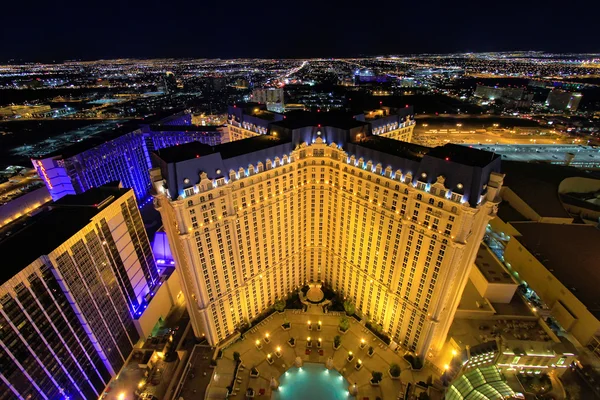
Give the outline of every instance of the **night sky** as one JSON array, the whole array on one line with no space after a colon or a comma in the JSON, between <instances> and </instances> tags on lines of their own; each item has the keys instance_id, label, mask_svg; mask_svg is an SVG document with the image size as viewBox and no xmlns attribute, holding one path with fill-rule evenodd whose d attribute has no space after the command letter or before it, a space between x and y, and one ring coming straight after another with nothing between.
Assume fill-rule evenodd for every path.
<instances>
[{"instance_id":1,"label":"night sky","mask_svg":"<svg viewBox=\"0 0 600 400\"><path fill-rule=\"evenodd\" d=\"M0 44L0 60L14 59L40 61L129 57L206 57L210 58L259 57L323 57L468 51L540 50L562 52L600 52L600 1L587 0L507 1L363 1L330 2L326 0L306 2L246 0L146 1L99 1L95 0L69 1L14 0L1 2Z\"/></svg>"}]
</instances>

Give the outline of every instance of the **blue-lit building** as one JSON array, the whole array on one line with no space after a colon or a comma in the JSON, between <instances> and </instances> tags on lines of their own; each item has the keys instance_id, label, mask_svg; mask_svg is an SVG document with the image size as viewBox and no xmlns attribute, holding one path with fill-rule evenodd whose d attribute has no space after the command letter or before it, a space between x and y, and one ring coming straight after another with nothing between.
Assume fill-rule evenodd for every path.
<instances>
[{"instance_id":1,"label":"blue-lit building","mask_svg":"<svg viewBox=\"0 0 600 400\"><path fill-rule=\"evenodd\" d=\"M198 142L213 146L221 144L222 134L222 128L217 126L178 125L174 124L164 125L150 125L142 126L141 128L148 151L152 151L193 142Z\"/></svg>"},{"instance_id":2,"label":"blue-lit building","mask_svg":"<svg viewBox=\"0 0 600 400\"><path fill-rule=\"evenodd\" d=\"M32 160L34 166L45 183L53 199L57 200L68 194L77 194L112 181L121 181L124 187L133 189L137 199L141 201L148 197L150 186L149 170L151 166L148 152L195 141L213 145L221 144L221 133L217 127L203 127L191 125L191 115L187 113L180 113L160 120L155 124L145 124L133 131L110 133L89 139L53 153L39 159Z\"/></svg>"},{"instance_id":3,"label":"blue-lit building","mask_svg":"<svg viewBox=\"0 0 600 400\"><path fill-rule=\"evenodd\" d=\"M159 274L132 190L111 186L102 186L78 195L68 195L53 203L50 208L30 218L11 235L0 240L0 252L3 256L4 265L0 272L0 399L98 399L110 379L119 372L142 334L147 334L140 327L139 320L164 280Z\"/></svg>"},{"instance_id":4,"label":"blue-lit building","mask_svg":"<svg viewBox=\"0 0 600 400\"><path fill-rule=\"evenodd\" d=\"M112 181L121 181L125 187L132 188L137 198L142 199L147 196L148 190L150 185L148 152L144 138L140 131L136 130L90 148L85 148L85 142L65 149L57 153L51 154L44 158L32 160L34 166L45 183L53 199L57 200L68 194L77 194Z\"/></svg>"}]
</instances>

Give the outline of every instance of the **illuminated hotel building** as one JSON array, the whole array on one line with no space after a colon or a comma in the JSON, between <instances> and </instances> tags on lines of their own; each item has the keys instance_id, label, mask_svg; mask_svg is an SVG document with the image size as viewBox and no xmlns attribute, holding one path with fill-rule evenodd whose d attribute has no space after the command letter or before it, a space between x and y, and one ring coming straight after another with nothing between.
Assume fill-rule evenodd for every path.
<instances>
[{"instance_id":1,"label":"illuminated hotel building","mask_svg":"<svg viewBox=\"0 0 600 400\"><path fill-rule=\"evenodd\" d=\"M256 102L265 104L268 110L276 112L283 112L285 108L284 95L284 88L259 88L253 90L251 97Z\"/></svg>"},{"instance_id":2,"label":"illuminated hotel building","mask_svg":"<svg viewBox=\"0 0 600 400\"><path fill-rule=\"evenodd\" d=\"M382 107L378 109L368 111L362 114L355 116L356 120L369 122L371 126L371 130L372 134L396 140L407 142L411 142L414 129L416 124L414 118L413 106L407 106L403 108Z\"/></svg>"},{"instance_id":3,"label":"illuminated hotel building","mask_svg":"<svg viewBox=\"0 0 600 400\"><path fill-rule=\"evenodd\" d=\"M164 150L155 158L162 177L154 183L156 191L155 204L161 215L182 282L195 335L205 335L211 344L221 342L245 320L251 320L274 303L307 282L322 281L352 299L360 313L381 324L393 341L421 354L431 351L432 356L443 344L469 275L488 221L495 215L498 192L502 184L499 155L450 144L432 149L373 135L369 123L328 114L303 114L270 124L268 134L211 147L195 143Z\"/></svg>"},{"instance_id":4,"label":"illuminated hotel building","mask_svg":"<svg viewBox=\"0 0 600 400\"><path fill-rule=\"evenodd\" d=\"M235 141L268 133L270 124L284 120L288 116L268 111L264 104L254 103L242 103L228 108L228 118L227 122L228 136L223 142ZM367 111L353 116L358 121L369 122L371 134L411 143L415 124L413 107L408 105L402 108L388 107L384 106L377 109Z\"/></svg>"},{"instance_id":5,"label":"illuminated hotel building","mask_svg":"<svg viewBox=\"0 0 600 400\"><path fill-rule=\"evenodd\" d=\"M151 184L149 173L151 167L149 152L176 145L197 141L215 146L221 142L221 132L214 127L202 127L191 125L191 114L176 114L152 124L142 125L140 129L112 137L94 137L41 158L32 160L34 166L45 183L53 199L57 200L68 194L77 194L113 181L121 181L125 187L133 189L137 199L142 200L148 197Z\"/></svg>"},{"instance_id":6,"label":"illuminated hotel building","mask_svg":"<svg viewBox=\"0 0 600 400\"><path fill-rule=\"evenodd\" d=\"M96 399L110 380L122 367L140 336L135 320L148 304L151 294L160 283L158 273L132 190L106 186L90 190L81 195L67 196L52 204L52 208L31 218L25 226L0 242L4 265L1 272L0 303L0 399Z\"/></svg>"},{"instance_id":7,"label":"illuminated hotel building","mask_svg":"<svg viewBox=\"0 0 600 400\"><path fill-rule=\"evenodd\" d=\"M253 103L243 103L228 107L228 117L227 124L228 138L223 142L230 142L256 136L268 134L269 129L269 123L276 121L284 120L284 115L268 111L265 104Z\"/></svg>"}]
</instances>

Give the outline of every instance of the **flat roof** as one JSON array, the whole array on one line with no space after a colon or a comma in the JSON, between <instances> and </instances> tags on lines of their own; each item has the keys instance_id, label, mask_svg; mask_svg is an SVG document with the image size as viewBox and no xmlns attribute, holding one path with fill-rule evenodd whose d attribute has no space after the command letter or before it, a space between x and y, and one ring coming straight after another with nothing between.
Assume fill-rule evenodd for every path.
<instances>
[{"instance_id":1,"label":"flat roof","mask_svg":"<svg viewBox=\"0 0 600 400\"><path fill-rule=\"evenodd\" d=\"M430 154L432 150L431 148L407 142L397 140L376 135L371 135L357 141L354 143L360 146L370 149L404 158L416 161L420 161L425 154Z\"/></svg>"},{"instance_id":2,"label":"flat roof","mask_svg":"<svg viewBox=\"0 0 600 400\"><path fill-rule=\"evenodd\" d=\"M443 146L439 146L432 149L428 154L430 156L450 161L464 165L483 168L488 165L493 161L501 157L500 155L484 150L479 150L455 144L449 143Z\"/></svg>"},{"instance_id":3,"label":"flat roof","mask_svg":"<svg viewBox=\"0 0 600 400\"><path fill-rule=\"evenodd\" d=\"M481 243L476 258L475 263L477 267L481 272L489 283L517 284L512 279L510 275L503 267L486 245Z\"/></svg>"},{"instance_id":4,"label":"flat roof","mask_svg":"<svg viewBox=\"0 0 600 400\"><path fill-rule=\"evenodd\" d=\"M508 161L502 160L502 172L506 174L504 181L504 186L508 187L535 211L543 217L548 217L571 218L571 216L565 209L561 201L558 191L560 183L565 179L571 177L580 177L595 178L594 174L588 173L577 168L547 164L528 163L524 162Z\"/></svg>"},{"instance_id":5,"label":"flat roof","mask_svg":"<svg viewBox=\"0 0 600 400\"><path fill-rule=\"evenodd\" d=\"M600 297L597 292L600 285L600 271L599 267L600 254L598 250L600 246L600 230L593 225L540 223L534 222L518 222L512 224L521 235L516 238L533 255L569 290L579 299L596 318L600 319Z\"/></svg>"},{"instance_id":6,"label":"flat roof","mask_svg":"<svg viewBox=\"0 0 600 400\"><path fill-rule=\"evenodd\" d=\"M497 214L500 219L505 222L514 222L527 221L529 220L511 206L507 201L502 201L499 205Z\"/></svg>"},{"instance_id":7,"label":"flat roof","mask_svg":"<svg viewBox=\"0 0 600 400\"><path fill-rule=\"evenodd\" d=\"M365 122L356 120L352 113L334 111L326 112L315 112L293 111L285 114L285 119L273 123L270 125L291 129L297 129L309 126L327 126L336 127L342 129L349 129L369 125Z\"/></svg>"},{"instance_id":8,"label":"flat roof","mask_svg":"<svg viewBox=\"0 0 600 400\"><path fill-rule=\"evenodd\" d=\"M150 125L150 132L174 131L195 132L216 132L222 126L210 125L205 126L201 125L165 125L158 124L154 125Z\"/></svg>"},{"instance_id":9,"label":"flat roof","mask_svg":"<svg viewBox=\"0 0 600 400\"><path fill-rule=\"evenodd\" d=\"M86 151L132 132L140 128L140 124L154 124L168 116L172 115L178 111L173 110L163 111L165 112L156 113L146 116L141 119L132 119L124 123L120 126L114 129L103 132L88 138L80 142L74 143L58 150L53 151L36 158L37 159L42 159L59 156L63 159L72 157Z\"/></svg>"},{"instance_id":10,"label":"flat roof","mask_svg":"<svg viewBox=\"0 0 600 400\"><path fill-rule=\"evenodd\" d=\"M50 204L50 209L28 219L25 223L19 225L20 229L4 239L0 240L0 253L3 257L4 266L0 270L0 285L4 283L41 256L49 254L88 224L90 220L107 206L131 190L112 186L103 186L91 189L79 195L68 195L55 202Z\"/></svg>"},{"instance_id":11,"label":"flat roof","mask_svg":"<svg viewBox=\"0 0 600 400\"><path fill-rule=\"evenodd\" d=\"M282 133L276 136L270 135L260 135L244 139L212 146L198 142L192 142L155 151L161 160L167 163L174 163L204 156L215 153L220 153L223 160L236 156L261 150L291 141L291 137Z\"/></svg>"}]
</instances>

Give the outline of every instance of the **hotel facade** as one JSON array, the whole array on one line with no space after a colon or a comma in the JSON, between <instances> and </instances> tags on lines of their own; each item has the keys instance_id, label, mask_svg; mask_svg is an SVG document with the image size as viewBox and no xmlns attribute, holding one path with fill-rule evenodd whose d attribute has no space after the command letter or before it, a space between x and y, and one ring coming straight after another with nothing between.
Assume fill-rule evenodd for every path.
<instances>
[{"instance_id":1,"label":"hotel facade","mask_svg":"<svg viewBox=\"0 0 600 400\"><path fill-rule=\"evenodd\" d=\"M80 195L66 196L52 205L52 209L32 217L26 226L0 242L0 248L6 263L1 275L0 300L0 399L87 399L98 398L112 377L119 372L141 336L136 321L146 308L153 292L160 285L158 273L138 209L133 190L102 186Z\"/></svg>"},{"instance_id":2,"label":"hotel facade","mask_svg":"<svg viewBox=\"0 0 600 400\"><path fill-rule=\"evenodd\" d=\"M216 126L196 126L191 124L192 116L188 113L179 113L158 121L154 124L142 124L139 129L122 133L107 133L106 136L91 137L80 143L51 153L32 161L34 167L45 184L54 201L68 194L78 194L113 181L121 181L125 187L133 189L137 199L141 202L149 197L151 182L148 171L151 167L149 152L196 141L211 145L220 145L222 133Z\"/></svg>"},{"instance_id":3,"label":"hotel facade","mask_svg":"<svg viewBox=\"0 0 600 400\"><path fill-rule=\"evenodd\" d=\"M443 345L488 222L495 214L503 176L499 174L500 158L490 153L453 145L431 149L374 135L370 124L351 117L343 118L325 114L304 114L269 124L266 134L212 148L196 143L165 150L154 156L162 178L155 181L155 205L161 214L180 276L195 334L206 337L212 345L230 336L240 324L251 320L305 283L321 281L353 301L361 314L379 324L394 342L421 355L432 357Z\"/></svg>"}]
</instances>

